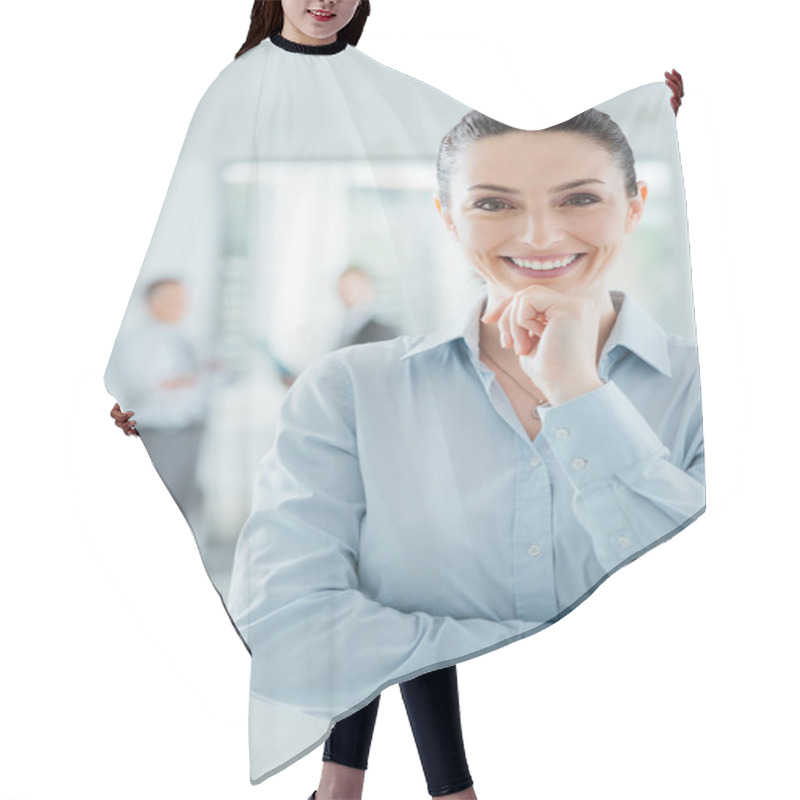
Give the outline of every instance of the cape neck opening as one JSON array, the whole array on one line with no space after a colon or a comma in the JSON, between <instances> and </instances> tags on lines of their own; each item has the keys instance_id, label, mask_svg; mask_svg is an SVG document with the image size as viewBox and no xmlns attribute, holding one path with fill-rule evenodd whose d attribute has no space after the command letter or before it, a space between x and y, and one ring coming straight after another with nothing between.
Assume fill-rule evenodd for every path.
<instances>
[{"instance_id":1,"label":"cape neck opening","mask_svg":"<svg viewBox=\"0 0 800 800\"><path fill-rule=\"evenodd\" d=\"M276 46L289 52L310 55L333 55L342 52L348 45L346 39L339 39L331 44L323 45L307 45L296 43L287 39L277 32L270 37L270 41Z\"/></svg>"}]
</instances>

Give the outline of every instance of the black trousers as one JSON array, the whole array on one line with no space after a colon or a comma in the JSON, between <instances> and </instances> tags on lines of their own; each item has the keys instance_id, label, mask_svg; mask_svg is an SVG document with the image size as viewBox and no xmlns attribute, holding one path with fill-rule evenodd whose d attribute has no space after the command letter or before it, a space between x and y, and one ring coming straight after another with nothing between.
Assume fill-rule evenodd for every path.
<instances>
[{"instance_id":1,"label":"black trousers","mask_svg":"<svg viewBox=\"0 0 800 800\"><path fill-rule=\"evenodd\" d=\"M399 684L422 765L430 795L436 797L467 789L473 785L466 759L461 727L456 668L453 666L424 674L410 681ZM359 769L366 770L380 699L380 695L369 704L354 714L336 723L324 747L323 760Z\"/></svg>"}]
</instances>

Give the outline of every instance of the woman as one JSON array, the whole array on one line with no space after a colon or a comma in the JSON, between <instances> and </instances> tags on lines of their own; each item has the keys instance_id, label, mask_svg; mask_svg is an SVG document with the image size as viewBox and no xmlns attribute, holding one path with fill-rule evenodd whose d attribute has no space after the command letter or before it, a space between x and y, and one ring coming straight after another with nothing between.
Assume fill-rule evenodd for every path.
<instances>
[{"instance_id":1,"label":"woman","mask_svg":"<svg viewBox=\"0 0 800 800\"><path fill-rule=\"evenodd\" d=\"M390 683L479 654L542 629L570 611L615 570L684 527L704 511L703 444L696 351L692 343L667 334L627 296L609 291L609 272L644 211L648 188L636 178L631 150L620 128L605 114L592 110L544 131L518 131L472 111L443 139L438 164L438 204L442 219L486 287L485 295L451 330L352 348L322 358L299 378L283 405L276 445L262 462L252 515L241 535L234 568L231 614L252 651L251 731L290 707L299 713L296 731L287 723L285 735L313 738L312 720L340 716Z\"/></svg>"},{"instance_id":2,"label":"woman","mask_svg":"<svg viewBox=\"0 0 800 800\"><path fill-rule=\"evenodd\" d=\"M291 70L291 61L278 61L271 51L314 56L335 56L340 59L355 57L345 46L357 43L369 12L369 4L348 0L317 2L302 0L283 0L283 2L256 2L253 7L250 32L237 57L256 50L265 63L264 76L279 75L282 85L292 75L282 71L284 66ZM424 766L430 792L434 796L472 797L471 782L461 739L455 672L452 668L425 675L401 687ZM360 794L377 707L377 697L371 705L339 723L326 745L319 799L339 793L352 798ZM391 89L383 95L405 93L426 102L408 102L415 110L415 125L421 122L419 108L427 108L433 130L434 121L452 115L453 122L462 113L457 104L440 96L432 103L419 85L393 73L379 79ZM112 415L128 436L138 433L132 411L124 412L115 404ZM195 231L209 226L206 220L187 226L184 221L186 203L173 202L175 217L191 239ZM242 126L244 146L229 147L224 158L231 159L231 153L255 159L261 155L258 149L249 152L248 126ZM185 151L196 159L198 154L203 158L220 137L213 127L214 136L210 145L193 143L188 136ZM411 118L408 114L383 112L385 130L398 130L397 122ZM227 73L230 87L222 99L233 96L233 87L245 84L245 72ZM168 246L170 260L175 262L175 253L183 254L195 244L191 241L186 245ZM157 245L167 238L157 235L148 257L149 261L159 262ZM327 140L335 138L336 126L325 125ZM190 199L205 196L193 184ZM304 126L309 130L320 130L317 121ZM357 107L351 99L350 109L358 121ZM174 183L179 188L187 182L180 181L178 169ZM156 463L169 486L164 465ZM135 392L130 392L131 406L137 405ZM197 114L200 123L204 121L202 105ZM154 437L145 440L152 452ZM374 100L370 100L369 114L373 115ZM363 136L366 127L359 125L358 134ZM225 115L231 117L230 108L225 107ZM168 197L165 214L171 209ZM308 62L303 62L303 70L310 68ZM171 487L177 499L177 485ZM285 122L286 99L282 111Z\"/></svg>"},{"instance_id":3,"label":"woman","mask_svg":"<svg viewBox=\"0 0 800 800\"><path fill-rule=\"evenodd\" d=\"M346 46L357 44L371 9L368 0L256 0L252 9L250 31L236 58L248 63L231 77L223 74L230 87L223 90L212 87L193 120L194 140L191 129L163 214L169 214L171 198L185 186L190 187L179 201L173 199L175 222L161 220L147 259L156 264L154 280L141 282L149 299L155 286L182 286L173 276L173 261L200 263L203 256L191 259L194 234L210 223L198 216L191 226L184 221L191 200L215 190L214 163L239 158L255 161L280 149L282 134L294 145L298 138L310 143L312 155L317 155L318 118L292 125L292 101L301 120L307 85L319 73L321 86L339 88L348 80L354 82L353 90L364 93L357 79L383 88L384 110L369 97L342 105L346 124L350 115L359 120L359 101L372 116L378 107L379 117L351 132L338 119L326 120L326 141L343 141L333 155L351 154L382 157L391 143L369 144L393 132L407 150L404 155L433 155L442 131L462 114L465 108L437 92L371 62L361 76L357 71L365 62ZM113 393L141 411L141 435L164 481L194 528L194 518L179 486L191 471L187 463L196 457L196 447L187 457L178 452L176 437L185 437L190 422L194 441L199 441L196 431L207 409L208 391L202 404L188 389L205 383L187 370L183 356L191 344L177 339L173 324L159 324L163 335L154 347L151 322L148 328L123 326L106 378ZM401 689L432 796L473 797L461 732L455 666L408 681ZM377 697L369 706L337 724L325 745L319 797L360 797L379 701ZM282 126L257 136L244 126L241 144L231 134L229 143L220 134L219 113L205 108L216 92L229 127L232 108L243 107L242 117L257 130L259 115L269 119L272 107L281 108ZM421 124L415 139L398 128L390 104L392 96L402 92L418 99L413 104ZM111 415L127 435L140 435L132 411L123 412L116 403ZM188 241L168 242L173 229L185 228ZM204 187L197 185L197 162L210 175ZM262 102L249 113L246 103L258 94ZM166 279L158 272L160 260L170 264ZM298 87L291 87L292 67L301 78ZM190 406L198 419L179 419ZM272 105L264 97L272 88L278 96ZM175 355L161 342L165 335L173 343ZM193 171L181 180L181 167L186 164ZM206 121L209 136L197 143ZM166 241L166 256L161 257L157 246ZM361 136L366 143L364 155L357 150ZM165 419L166 431L163 435L157 427ZM298 156L297 148L286 153L289 158ZM167 447L156 447L166 435ZM356 147L343 140L348 136L355 141ZM245 96L250 81L255 90ZM189 272L185 284L197 278ZM254 57L264 60L252 67ZM180 377L173 374L180 363ZM270 80L281 88L269 87Z\"/></svg>"}]
</instances>

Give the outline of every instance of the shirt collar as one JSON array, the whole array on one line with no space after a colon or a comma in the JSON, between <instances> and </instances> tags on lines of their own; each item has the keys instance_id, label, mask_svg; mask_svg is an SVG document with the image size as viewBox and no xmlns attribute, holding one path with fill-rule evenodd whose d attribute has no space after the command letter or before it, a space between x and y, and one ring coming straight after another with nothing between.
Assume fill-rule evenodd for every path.
<instances>
[{"instance_id":1,"label":"shirt collar","mask_svg":"<svg viewBox=\"0 0 800 800\"><path fill-rule=\"evenodd\" d=\"M671 377L671 371L667 335L661 326L628 296L621 292L611 291L611 297L618 315L600 358L608 356L613 358L614 352L629 351L666 376ZM487 299L484 294L448 326L441 331L423 337L401 358L406 359L463 339L474 357L479 358L479 324Z\"/></svg>"},{"instance_id":2,"label":"shirt collar","mask_svg":"<svg viewBox=\"0 0 800 800\"><path fill-rule=\"evenodd\" d=\"M618 316L601 354L601 359L607 356L613 359L615 351L625 350L633 354L667 377L672 375L667 335L663 328L636 303L633 299L622 292L612 291L611 296Z\"/></svg>"},{"instance_id":3,"label":"shirt collar","mask_svg":"<svg viewBox=\"0 0 800 800\"><path fill-rule=\"evenodd\" d=\"M478 357L480 321L487 299L485 295L478 299L452 321L450 325L438 332L423 336L401 359L404 359L424 353L458 340L463 339L475 357Z\"/></svg>"}]
</instances>

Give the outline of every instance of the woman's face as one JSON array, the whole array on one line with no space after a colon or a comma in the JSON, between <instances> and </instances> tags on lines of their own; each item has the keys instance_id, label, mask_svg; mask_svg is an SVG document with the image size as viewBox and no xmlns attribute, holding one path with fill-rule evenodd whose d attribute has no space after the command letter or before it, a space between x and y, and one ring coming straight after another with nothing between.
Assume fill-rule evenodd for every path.
<instances>
[{"instance_id":1,"label":"woman's face","mask_svg":"<svg viewBox=\"0 0 800 800\"><path fill-rule=\"evenodd\" d=\"M448 208L441 211L445 222L471 262L497 296L504 297L537 283L563 293L593 295L606 290L605 278L622 245L625 236L636 228L645 201L646 185L639 183L637 195L631 198L625 188L623 172L609 152L589 138L570 132L514 132L481 139L462 151L451 176Z\"/></svg>"},{"instance_id":2,"label":"woman's face","mask_svg":"<svg viewBox=\"0 0 800 800\"><path fill-rule=\"evenodd\" d=\"M284 24L282 33L284 37L300 44L320 45L333 43L336 39L338 32L348 24L353 17L359 4L359 0L281 0L284 18Z\"/></svg>"}]
</instances>

